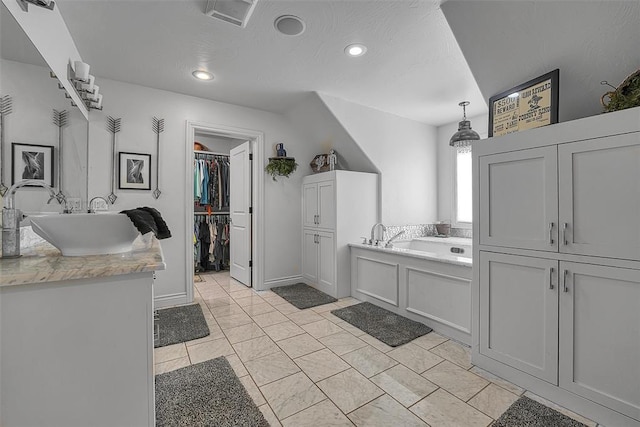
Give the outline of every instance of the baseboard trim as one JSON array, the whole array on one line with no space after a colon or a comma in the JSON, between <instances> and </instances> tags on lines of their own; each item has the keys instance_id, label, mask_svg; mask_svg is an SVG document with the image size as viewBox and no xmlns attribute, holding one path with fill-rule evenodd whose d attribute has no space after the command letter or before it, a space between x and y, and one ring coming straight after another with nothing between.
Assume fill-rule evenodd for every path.
<instances>
[{"instance_id":1,"label":"baseboard trim","mask_svg":"<svg viewBox=\"0 0 640 427\"><path fill-rule=\"evenodd\" d=\"M284 277L273 279L265 280L263 288L265 291L273 287L284 286L293 284L303 282L303 278L300 274L299 276L294 276Z\"/></svg>"},{"instance_id":2,"label":"baseboard trim","mask_svg":"<svg viewBox=\"0 0 640 427\"><path fill-rule=\"evenodd\" d=\"M181 293L165 295L159 296L154 298L154 309L162 308L172 306L179 305L183 305L189 303L188 297L185 291Z\"/></svg>"}]
</instances>

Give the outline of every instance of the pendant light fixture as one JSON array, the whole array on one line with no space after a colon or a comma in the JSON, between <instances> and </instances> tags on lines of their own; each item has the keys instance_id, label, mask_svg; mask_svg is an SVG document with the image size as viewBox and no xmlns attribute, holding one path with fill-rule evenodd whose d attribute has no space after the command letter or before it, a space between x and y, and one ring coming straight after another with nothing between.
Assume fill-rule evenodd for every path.
<instances>
[{"instance_id":1,"label":"pendant light fixture","mask_svg":"<svg viewBox=\"0 0 640 427\"><path fill-rule=\"evenodd\" d=\"M449 145L458 149L470 149L472 141L480 140L479 134L473 130L472 130L470 121L466 120L466 107L471 103L468 101L464 101L457 104L463 107L463 120L459 122L458 131L452 136L450 140Z\"/></svg>"}]
</instances>

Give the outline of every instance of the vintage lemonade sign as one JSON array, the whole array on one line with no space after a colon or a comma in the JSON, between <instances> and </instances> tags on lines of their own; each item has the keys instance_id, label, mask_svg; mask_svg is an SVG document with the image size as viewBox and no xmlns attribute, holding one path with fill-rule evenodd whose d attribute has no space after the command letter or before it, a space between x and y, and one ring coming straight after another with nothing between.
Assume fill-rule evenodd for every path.
<instances>
[{"instance_id":1,"label":"vintage lemonade sign","mask_svg":"<svg viewBox=\"0 0 640 427\"><path fill-rule=\"evenodd\" d=\"M493 103L493 136L499 136L524 130L551 124L552 83L550 78L532 86L528 87L517 93L517 97L513 94L497 100Z\"/></svg>"}]
</instances>

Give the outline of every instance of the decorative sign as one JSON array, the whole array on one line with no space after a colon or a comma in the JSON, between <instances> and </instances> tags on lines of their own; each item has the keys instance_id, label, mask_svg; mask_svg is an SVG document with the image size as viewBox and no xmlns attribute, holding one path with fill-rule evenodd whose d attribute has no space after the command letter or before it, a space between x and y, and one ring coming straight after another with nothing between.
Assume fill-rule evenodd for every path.
<instances>
[{"instance_id":1,"label":"decorative sign","mask_svg":"<svg viewBox=\"0 0 640 427\"><path fill-rule=\"evenodd\" d=\"M489 117L489 137L504 135L556 123L558 122L558 97L559 68L544 75L496 95L490 98L489 103L490 108Z\"/></svg>"}]
</instances>

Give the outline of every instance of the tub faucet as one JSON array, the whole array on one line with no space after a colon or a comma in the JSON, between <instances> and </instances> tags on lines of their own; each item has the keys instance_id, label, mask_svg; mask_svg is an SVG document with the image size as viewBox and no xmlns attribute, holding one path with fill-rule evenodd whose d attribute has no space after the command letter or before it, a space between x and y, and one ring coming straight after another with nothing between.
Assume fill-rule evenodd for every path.
<instances>
[{"instance_id":1,"label":"tub faucet","mask_svg":"<svg viewBox=\"0 0 640 427\"><path fill-rule=\"evenodd\" d=\"M371 230L371 235L370 244L373 245L378 246L379 242L384 238L384 232L386 232L386 227L381 223L375 223ZM380 227L382 228L382 236L381 234L382 239L376 239L376 232L379 226Z\"/></svg>"},{"instance_id":2,"label":"tub faucet","mask_svg":"<svg viewBox=\"0 0 640 427\"><path fill-rule=\"evenodd\" d=\"M102 197L97 196L93 198L89 201L88 207L89 205L88 213L94 213L98 211L107 211L108 209L108 204L106 200Z\"/></svg>"},{"instance_id":3,"label":"tub faucet","mask_svg":"<svg viewBox=\"0 0 640 427\"><path fill-rule=\"evenodd\" d=\"M55 198L56 194L52 187L42 181L36 180L22 180L12 185L7 191L4 197L4 206L2 212L2 258L15 258L20 256L20 222L25 218L21 210L15 208L15 194L17 190L25 186L38 186L46 189L49 193L51 197Z\"/></svg>"},{"instance_id":4,"label":"tub faucet","mask_svg":"<svg viewBox=\"0 0 640 427\"><path fill-rule=\"evenodd\" d=\"M385 245L385 248L392 248L393 246L393 241L401 236L405 234L405 230L402 230L396 234L387 241Z\"/></svg>"}]
</instances>

